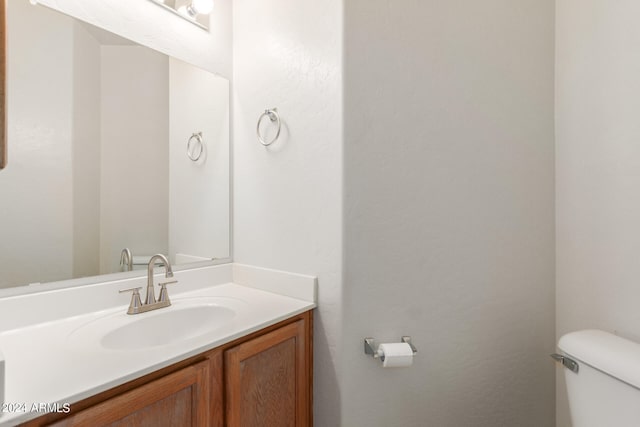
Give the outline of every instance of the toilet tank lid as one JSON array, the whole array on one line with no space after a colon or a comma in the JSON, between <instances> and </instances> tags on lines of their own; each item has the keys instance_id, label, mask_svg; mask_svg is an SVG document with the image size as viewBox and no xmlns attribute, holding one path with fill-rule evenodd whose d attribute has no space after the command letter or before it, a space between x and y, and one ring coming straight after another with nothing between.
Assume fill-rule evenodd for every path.
<instances>
[{"instance_id":1,"label":"toilet tank lid","mask_svg":"<svg viewBox=\"0 0 640 427\"><path fill-rule=\"evenodd\" d=\"M640 344L601 330L584 330L570 333L561 337L557 346L570 357L608 374L640 389Z\"/></svg>"}]
</instances>

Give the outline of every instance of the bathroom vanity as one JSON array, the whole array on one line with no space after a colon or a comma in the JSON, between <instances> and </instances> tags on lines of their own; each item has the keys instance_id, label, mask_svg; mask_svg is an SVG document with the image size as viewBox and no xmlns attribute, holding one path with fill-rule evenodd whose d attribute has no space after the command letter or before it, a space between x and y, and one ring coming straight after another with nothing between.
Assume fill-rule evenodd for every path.
<instances>
[{"instance_id":1,"label":"bathroom vanity","mask_svg":"<svg viewBox=\"0 0 640 427\"><path fill-rule=\"evenodd\" d=\"M119 425L124 424L158 426L257 426L280 425L311 426L311 374L312 360L311 341L312 313L308 311L274 325L140 378L72 405L70 413L50 413L24 424L24 426Z\"/></svg>"},{"instance_id":2,"label":"bathroom vanity","mask_svg":"<svg viewBox=\"0 0 640 427\"><path fill-rule=\"evenodd\" d=\"M20 2L16 0L7 11L0 7L0 26L10 44L0 54L6 63L7 91L13 95L0 105L0 113L11 111L7 127L14 167L1 172L0 191L7 214L0 227L4 242L12 242L0 256L0 426L78 425L221 426L311 425L313 309L316 305L316 278L231 263L230 160L230 83L202 58L214 44L224 53L231 40L230 25L221 35L216 24L211 35L149 2ZM162 253L161 265L174 265L176 283L157 289L162 277L153 277L154 260ZM144 305L134 289L145 286L144 272L135 271L137 263L146 267L150 278ZM213 23L231 21L230 8L218 7ZM131 307L129 289L141 307ZM46 70L46 80L32 70ZM104 28L120 30L127 34L113 34ZM139 44L122 36L133 36Z\"/></svg>"},{"instance_id":3,"label":"bathroom vanity","mask_svg":"<svg viewBox=\"0 0 640 427\"><path fill-rule=\"evenodd\" d=\"M256 426L277 425L312 426L312 334L316 287L316 278L234 264L224 265L175 272L178 282L172 290L170 307L136 315L126 315L129 295L118 294L118 289L138 285L145 278L138 278L0 299L0 316L6 325L0 333L0 347L6 363L5 404L16 405L0 416L0 425L87 425ZM71 299L75 301L87 300L88 307L80 309L77 304L64 304Z\"/></svg>"}]
</instances>

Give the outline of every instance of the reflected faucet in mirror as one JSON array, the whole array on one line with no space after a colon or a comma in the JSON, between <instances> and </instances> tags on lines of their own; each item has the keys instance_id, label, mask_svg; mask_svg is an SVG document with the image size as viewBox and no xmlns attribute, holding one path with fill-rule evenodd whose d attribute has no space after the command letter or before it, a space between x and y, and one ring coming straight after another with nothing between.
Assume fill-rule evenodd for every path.
<instances>
[{"instance_id":1,"label":"reflected faucet in mirror","mask_svg":"<svg viewBox=\"0 0 640 427\"><path fill-rule=\"evenodd\" d=\"M128 289L120 290L119 293L128 292L132 292L132 298L128 309L127 314L138 314L161 308L170 306L171 304L166 287L167 285L177 283L177 280L163 282L159 284L161 288L157 301L155 297L153 274L154 266L157 260L161 261L165 268L165 278L173 278L173 272L170 264L166 256L162 254L157 254L152 256L148 264L148 269L147 288L145 302L142 303L139 292L143 288L139 287Z\"/></svg>"},{"instance_id":2,"label":"reflected faucet in mirror","mask_svg":"<svg viewBox=\"0 0 640 427\"><path fill-rule=\"evenodd\" d=\"M132 254L129 248L124 248L121 253L120 263L121 271L132 271L133 269L133 259Z\"/></svg>"}]
</instances>

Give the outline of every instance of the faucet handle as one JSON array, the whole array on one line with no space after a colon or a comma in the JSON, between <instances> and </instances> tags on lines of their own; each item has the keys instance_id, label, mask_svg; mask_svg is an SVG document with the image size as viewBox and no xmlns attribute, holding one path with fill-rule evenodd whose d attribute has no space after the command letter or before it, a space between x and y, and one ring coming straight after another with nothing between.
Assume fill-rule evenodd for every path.
<instances>
[{"instance_id":1,"label":"faucet handle","mask_svg":"<svg viewBox=\"0 0 640 427\"><path fill-rule=\"evenodd\" d=\"M132 288L119 290L119 293L131 292L135 295L136 293L139 294L139 291L143 288L141 287L134 287L136 288Z\"/></svg>"},{"instance_id":2,"label":"faucet handle","mask_svg":"<svg viewBox=\"0 0 640 427\"><path fill-rule=\"evenodd\" d=\"M179 282L176 280L172 280L174 281L171 281L159 283L160 287L161 287L159 296L157 302L169 302L168 292L167 291L166 286L171 284L175 284Z\"/></svg>"},{"instance_id":3,"label":"faucet handle","mask_svg":"<svg viewBox=\"0 0 640 427\"><path fill-rule=\"evenodd\" d=\"M162 282L158 284L162 287L166 287L164 286L172 284L176 284L179 282L176 280L172 280L174 281Z\"/></svg>"},{"instance_id":4,"label":"faucet handle","mask_svg":"<svg viewBox=\"0 0 640 427\"><path fill-rule=\"evenodd\" d=\"M143 287L136 287L134 288L119 290L119 293L132 292L132 296L130 304L128 309L127 314L137 314L142 306L142 304L139 292Z\"/></svg>"}]
</instances>

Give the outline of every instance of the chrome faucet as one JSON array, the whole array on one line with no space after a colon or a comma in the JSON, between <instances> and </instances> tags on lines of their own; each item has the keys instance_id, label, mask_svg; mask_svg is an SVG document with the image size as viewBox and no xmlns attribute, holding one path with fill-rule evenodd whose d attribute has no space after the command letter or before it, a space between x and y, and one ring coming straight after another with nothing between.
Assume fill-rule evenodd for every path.
<instances>
[{"instance_id":1,"label":"chrome faucet","mask_svg":"<svg viewBox=\"0 0 640 427\"><path fill-rule=\"evenodd\" d=\"M165 267L165 278L172 278L173 274L171 266L166 256L160 254L156 254L149 259L148 268L147 288L145 302L142 303L139 292L141 287L132 288L118 291L121 292L133 292L130 305L126 314L137 314L169 306L171 305L166 287L166 285L177 283L177 280L160 283L161 288L158 299L155 298L153 272L156 260L160 260Z\"/></svg>"},{"instance_id":2,"label":"chrome faucet","mask_svg":"<svg viewBox=\"0 0 640 427\"><path fill-rule=\"evenodd\" d=\"M131 250L128 248L124 248L121 253L120 264L120 266L124 268L123 272L124 271L132 271L133 269L133 262Z\"/></svg>"},{"instance_id":3,"label":"chrome faucet","mask_svg":"<svg viewBox=\"0 0 640 427\"><path fill-rule=\"evenodd\" d=\"M153 272L155 264L156 259L161 260L165 267L165 278L173 278L173 274L171 266L167 258L162 254L153 255L149 261L147 270L148 272L147 285L147 289L145 303L146 305L155 303L161 300L156 301L154 291L154 287ZM162 289L161 291L161 297L162 295ZM166 295L166 289L165 292Z\"/></svg>"}]
</instances>

